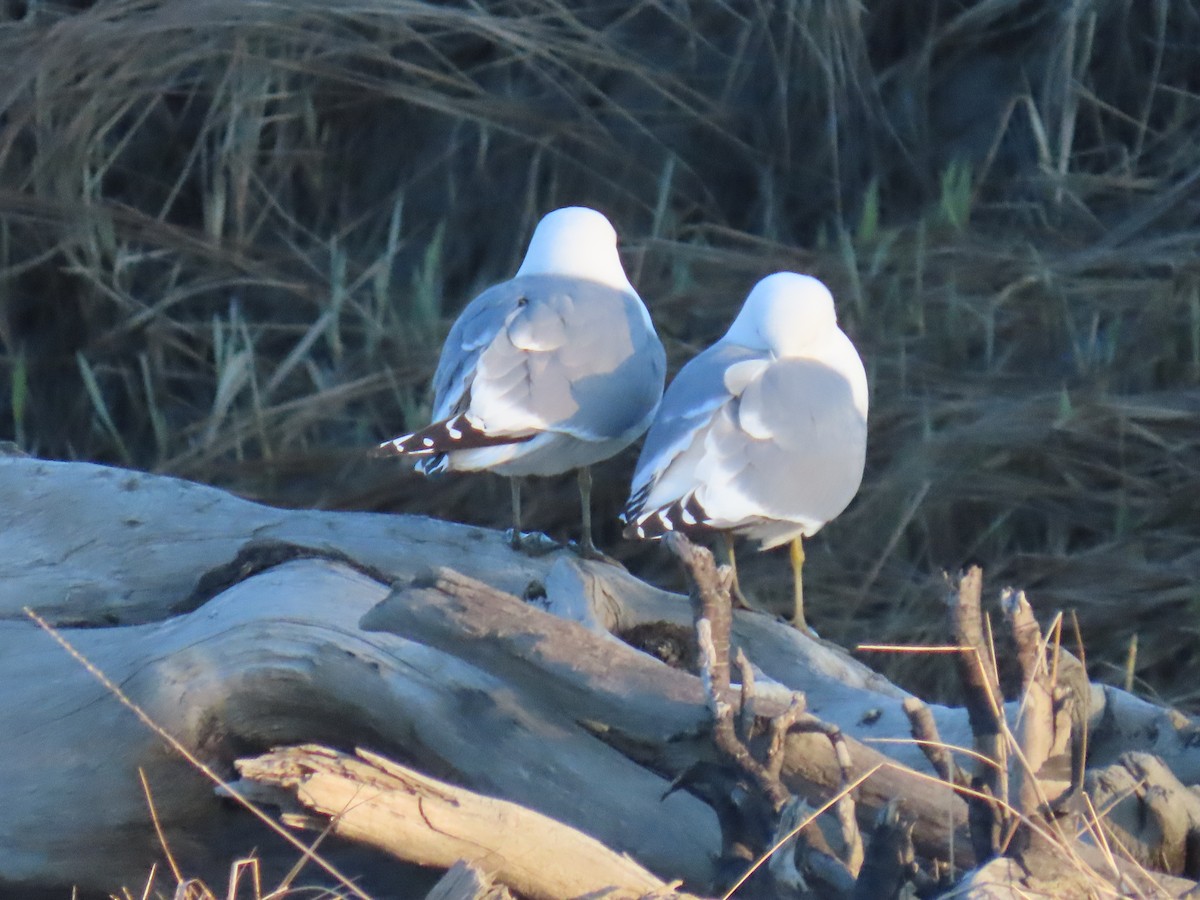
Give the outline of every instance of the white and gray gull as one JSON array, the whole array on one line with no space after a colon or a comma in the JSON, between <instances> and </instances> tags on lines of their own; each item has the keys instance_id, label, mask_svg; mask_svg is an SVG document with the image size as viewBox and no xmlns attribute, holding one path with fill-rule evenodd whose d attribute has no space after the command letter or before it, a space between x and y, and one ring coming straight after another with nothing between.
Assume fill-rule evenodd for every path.
<instances>
[{"instance_id":1,"label":"white and gray gull","mask_svg":"<svg viewBox=\"0 0 1200 900\"><path fill-rule=\"evenodd\" d=\"M672 530L694 533L719 532L726 541L731 563L733 534L756 539L765 550L791 541L795 599L794 625L806 631L802 589L803 537L811 535L844 510L860 487L864 467L867 432L868 392L864 366L852 342L838 327L833 299L826 286L811 276L782 271L764 278L753 288L729 330L721 339L686 364L670 384L641 451L624 515L627 536L652 539Z\"/></svg>"},{"instance_id":2,"label":"white and gray gull","mask_svg":"<svg viewBox=\"0 0 1200 900\"><path fill-rule=\"evenodd\" d=\"M549 476L578 469L582 511L581 552L595 556L591 531L589 466L617 454L645 432L662 400L666 355L643 302L629 282L618 255L616 230L600 212L578 206L551 211L538 223L516 276L486 290L467 305L449 332L433 380L433 424L379 445L383 450L418 458L417 468L424 473L488 470L511 477L514 547L521 547L520 476Z\"/></svg>"}]
</instances>

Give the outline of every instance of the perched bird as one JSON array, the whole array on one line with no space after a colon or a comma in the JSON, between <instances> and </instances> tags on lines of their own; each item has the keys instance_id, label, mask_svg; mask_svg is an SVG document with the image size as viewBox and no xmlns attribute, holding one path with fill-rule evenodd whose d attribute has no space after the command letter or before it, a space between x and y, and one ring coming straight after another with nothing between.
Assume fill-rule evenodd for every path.
<instances>
[{"instance_id":1,"label":"perched bird","mask_svg":"<svg viewBox=\"0 0 1200 900\"><path fill-rule=\"evenodd\" d=\"M625 274L618 255L616 231L602 213L583 207L566 207L546 214L536 227L516 277L485 290L467 305L448 334L433 381L434 397L432 425L380 444L381 450L417 457L417 468L424 473L488 470L511 477L514 549L521 546L520 477L530 475L551 476L577 468L582 508L581 553L596 556L591 530L589 466L616 454L644 433L661 401L665 377L665 353L647 310Z\"/></svg>"},{"instance_id":2,"label":"perched bird","mask_svg":"<svg viewBox=\"0 0 1200 900\"><path fill-rule=\"evenodd\" d=\"M807 631L803 605L803 537L811 535L843 511L860 487L864 467L867 429L868 393L864 367L854 346L837 325L833 297L816 278L784 271L764 278L753 288L726 335L685 365L668 388L642 449L624 515L627 536L652 539L672 530L722 533L732 563L732 535L754 538L763 550L791 542L795 600L793 625Z\"/></svg>"}]
</instances>

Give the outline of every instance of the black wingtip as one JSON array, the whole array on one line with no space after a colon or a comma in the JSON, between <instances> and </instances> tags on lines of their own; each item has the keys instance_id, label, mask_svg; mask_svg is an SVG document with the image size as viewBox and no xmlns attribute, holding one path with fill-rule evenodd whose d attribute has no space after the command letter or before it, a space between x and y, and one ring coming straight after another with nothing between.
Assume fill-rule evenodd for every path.
<instances>
[{"instance_id":1,"label":"black wingtip","mask_svg":"<svg viewBox=\"0 0 1200 900\"><path fill-rule=\"evenodd\" d=\"M385 455L390 454L428 458L438 456L458 450L468 450L522 443L536 438L536 432L525 434L490 434L480 429L463 413L447 419L432 423L424 428L380 445L380 449Z\"/></svg>"},{"instance_id":2,"label":"black wingtip","mask_svg":"<svg viewBox=\"0 0 1200 900\"><path fill-rule=\"evenodd\" d=\"M396 439L383 442L371 449L370 455L375 458L387 458L406 455L397 445L403 438Z\"/></svg>"},{"instance_id":3,"label":"black wingtip","mask_svg":"<svg viewBox=\"0 0 1200 900\"><path fill-rule=\"evenodd\" d=\"M424 457L444 452L437 447L436 443L429 433L433 429L442 427L445 423L436 423L420 431L400 436L388 441L380 443L375 450L375 455L384 456L419 456Z\"/></svg>"},{"instance_id":4,"label":"black wingtip","mask_svg":"<svg viewBox=\"0 0 1200 900\"><path fill-rule=\"evenodd\" d=\"M646 540L660 539L668 534L676 532L691 534L712 530L706 512L693 493L667 506L647 512L639 508L627 507L621 518L627 523L622 533L628 538Z\"/></svg>"},{"instance_id":5,"label":"black wingtip","mask_svg":"<svg viewBox=\"0 0 1200 900\"><path fill-rule=\"evenodd\" d=\"M627 539L638 540L653 540L659 538L672 529L672 524L664 515L664 510L659 509L646 514L638 510L628 510L623 514L623 518L626 523L622 533Z\"/></svg>"}]
</instances>

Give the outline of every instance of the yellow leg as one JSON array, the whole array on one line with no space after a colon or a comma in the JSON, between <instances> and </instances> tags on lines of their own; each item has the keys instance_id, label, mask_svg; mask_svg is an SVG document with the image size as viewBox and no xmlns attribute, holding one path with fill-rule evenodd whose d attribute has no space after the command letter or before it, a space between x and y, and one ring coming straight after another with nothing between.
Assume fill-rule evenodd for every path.
<instances>
[{"instance_id":1,"label":"yellow leg","mask_svg":"<svg viewBox=\"0 0 1200 900\"><path fill-rule=\"evenodd\" d=\"M798 536L792 540L790 547L790 556L793 573L794 599L794 608L792 623L795 628L806 633L810 631L805 619L803 594L802 570L805 559L802 537Z\"/></svg>"},{"instance_id":2,"label":"yellow leg","mask_svg":"<svg viewBox=\"0 0 1200 900\"><path fill-rule=\"evenodd\" d=\"M585 553L594 552L594 547L592 535L591 508L590 510L592 481L589 467L585 466L577 469L577 480L581 506L581 532L580 549Z\"/></svg>"},{"instance_id":3,"label":"yellow leg","mask_svg":"<svg viewBox=\"0 0 1200 900\"><path fill-rule=\"evenodd\" d=\"M520 551L522 546L521 539L521 515L520 478L514 476L509 478L510 483L513 523L511 545L514 550Z\"/></svg>"},{"instance_id":4,"label":"yellow leg","mask_svg":"<svg viewBox=\"0 0 1200 900\"><path fill-rule=\"evenodd\" d=\"M729 567L731 571L731 578L730 591L732 603L735 608L746 609L753 609L741 589L736 560L733 534L722 531L719 546L722 550L720 563Z\"/></svg>"},{"instance_id":5,"label":"yellow leg","mask_svg":"<svg viewBox=\"0 0 1200 900\"><path fill-rule=\"evenodd\" d=\"M592 479L589 467L584 466L577 470L577 478L581 507L581 537L579 545L580 556L586 559L604 559L603 554L597 551L593 542L592 529L591 506Z\"/></svg>"}]
</instances>

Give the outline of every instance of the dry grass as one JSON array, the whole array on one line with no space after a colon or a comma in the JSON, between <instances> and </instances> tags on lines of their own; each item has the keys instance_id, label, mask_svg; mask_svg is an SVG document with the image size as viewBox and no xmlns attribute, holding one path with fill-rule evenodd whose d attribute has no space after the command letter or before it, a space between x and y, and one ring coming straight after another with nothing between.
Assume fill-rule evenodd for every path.
<instances>
[{"instance_id":1,"label":"dry grass","mask_svg":"<svg viewBox=\"0 0 1200 900\"><path fill-rule=\"evenodd\" d=\"M624 235L627 262L677 363L719 334L752 281L780 266L815 272L835 286L843 319L868 361L874 393L869 471L860 499L811 546L808 593L815 624L833 639L920 642L941 631L940 571L972 561L1029 591L1038 610L1078 609L1095 675L1119 678L1131 637L1139 636L1138 687L1196 708L1200 669L1193 624L1200 601L1200 297L1198 3L1081 0L1065 7L1000 0L930 6L893 0L693 8L661 0L629 5L528 0L458 5L386 0L349 3L114 0L93 5L6 4L0 23L0 341L0 435L44 456L112 461L219 483L273 502L427 512L502 524L506 494L486 478L425 483L391 465L362 465L362 448L421 419L437 345L453 313L480 287L512 272L534 220L552 206L582 202L606 210ZM602 539L612 547L631 460L623 457L596 473ZM528 520L570 534L575 512L566 479L531 492ZM783 560L744 558L745 576L763 596L785 598ZM655 548L618 547L618 554L654 577L674 577ZM943 677L898 663L892 673L934 691Z\"/></svg>"},{"instance_id":2,"label":"dry grass","mask_svg":"<svg viewBox=\"0 0 1200 900\"><path fill-rule=\"evenodd\" d=\"M210 781L215 789L261 822L267 830L298 853L297 860L276 887L264 893L262 867L256 855L239 859L230 864L225 900L239 900L244 894L251 900L277 900L305 896L320 900L372 900L371 896L324 857L319 848L328 834L328 829L321 831L311 843L304 842L270 813L248 798L233 784L161 726L116 683L71 643L63 634L26 606L23 613L78 663L111 695L138 718L139 722L191 767ZM218 900L218 894L202 880L186 876L176 859L158 813L151 785L144 771L139 768L138 772L150 817L169 879L174 878L173 900ZM159 866L153 865L139 894L142 900L167 896L156 883L160 875ZM297 878L307 868L332 880L334 887L294 886ZM134 894L125 886L122 898L112 894L113 900L134 900Z\"/></svg>"}]
</instances>

